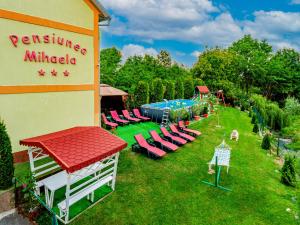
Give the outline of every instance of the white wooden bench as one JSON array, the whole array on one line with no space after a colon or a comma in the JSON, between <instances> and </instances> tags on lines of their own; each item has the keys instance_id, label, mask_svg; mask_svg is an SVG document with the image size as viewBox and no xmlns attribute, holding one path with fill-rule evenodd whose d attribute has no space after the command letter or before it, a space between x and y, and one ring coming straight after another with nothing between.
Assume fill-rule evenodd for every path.
<instances>
[{"instance_id":1,"label":"white wooden bench","mask_svg":"<svg viewBox=\"0 0 300 225\"><path fill-rule=\"evenodd\" d=\"M113 175L110 175L108 176L85 188L74 194L69 197L69 207L83 198L86 197L93 202L94 200L94 191L98 189L102 186L108 183L113 180ZM66 199L64 200L58 204L58 207L60 211L60 216L62 216L65 214L66 210Z\"/></svg>"}]
</instances>

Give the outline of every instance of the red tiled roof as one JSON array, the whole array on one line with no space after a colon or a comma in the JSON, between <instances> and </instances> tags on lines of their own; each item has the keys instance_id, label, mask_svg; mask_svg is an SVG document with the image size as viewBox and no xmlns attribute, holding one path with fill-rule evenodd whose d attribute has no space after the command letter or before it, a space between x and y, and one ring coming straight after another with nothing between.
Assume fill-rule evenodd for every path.
<instances>
[{"instance_id":1,"label":"red tiled roof","mask_svg":"<svg viewBox=\"0 0 300 225\"><path fill-rule=\"evenodd\" d=\"M113 135L107 131L99 127L75 127L68 129L44 135L26 139L20 141L20 144L28 146L37 147L41 148L48 154L65 170L69 173L76 171L120 151L126 147L127 143L121 139Z\"/></svg>"},{"instance_id":2,"label":"red tiled roof","mask_svg":"<svg viewBox=\"0 0 300 225\"><path fill-rule=\"evenodd\" d=\"M110 86L106 84L100 84L100 96L126 96L129 94L121 90Z\"/></svg>"},{"instance_id":3,"label":"red tiled roof","mask_svg":"<svg viewBox=\"0 0 300 225\"><path fill-rule=\"evenodd\" d=\"M210 92L207 86L197 86L196 88L198 89L200 93L205 94L209 93Z\"/></svg>"}]
</instances>

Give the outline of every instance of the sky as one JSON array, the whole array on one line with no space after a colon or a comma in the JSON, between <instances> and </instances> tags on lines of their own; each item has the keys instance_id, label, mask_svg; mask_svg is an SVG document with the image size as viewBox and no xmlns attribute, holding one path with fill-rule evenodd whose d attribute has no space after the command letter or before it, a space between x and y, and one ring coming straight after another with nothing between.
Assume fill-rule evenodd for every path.
<instances>
[{"instance_id":1,"label":"sky","mask_svg":"<svg viewBox=\"0 0 300 225\"><path fill-rule=\"evenodd\" d=\"M284 48L293 48L300 52L300 0L189 0L102 0L100 1L109 13L112 19L110 26L102 28L101 48L117 47L122 52L123 62L129 57L135 55L145 55L143 54L156 55L162 49L170 52L174 60L187 66L192 66L196 61L199 54L207 47L226 47L246 34L251 34L254 38L261 39L266 39L273 47L274 51Z\"/></svg>"}]
</instances>

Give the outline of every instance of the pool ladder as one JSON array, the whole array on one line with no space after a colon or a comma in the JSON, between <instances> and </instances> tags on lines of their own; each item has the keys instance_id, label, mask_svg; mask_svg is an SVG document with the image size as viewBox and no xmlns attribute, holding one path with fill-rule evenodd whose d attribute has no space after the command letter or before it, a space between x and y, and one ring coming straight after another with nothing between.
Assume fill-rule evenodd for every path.
<instances>
[{"instance_id":1,"label":"pool ladder","mask_svg":"<svg viewBox=\"0 0 300 225\"><path fill-rule=\"evenodd\" d=\"M161 126L162 127L166 127L169 123L169 119L170 109L171 108L168 107L164 108L162 119Z\"/></svg>"}]
</instances>

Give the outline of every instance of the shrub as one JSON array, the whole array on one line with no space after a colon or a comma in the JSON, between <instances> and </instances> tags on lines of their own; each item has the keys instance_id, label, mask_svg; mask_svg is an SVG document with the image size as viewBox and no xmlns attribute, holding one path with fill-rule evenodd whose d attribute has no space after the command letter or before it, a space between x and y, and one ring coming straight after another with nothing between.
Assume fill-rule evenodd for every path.
<instances>
[{"instance_id":1,"label":"shrub","mask_svg":"<svg viewBox=\"0 0 300 225\"><path fill-rule=\"evenodd\" d=\"M152 101L155 102L161 102L163 100L164 92L164 88L162 82L163 81L159 78L158 78L153 81L153 97Z\"/></svg>"},{"instance_id":2,"label":"shrub","mask_svg":"<svg viewBox=\"0 0 300 225\"><path fill-rule=\"evenodd\" d=\"M252 117L252 110L250 110L248 115L250 116L248 117Z\"/></svg>"},{"instance_id":3,"label":"shrub","mask_svg":"<svg viewBox=\"0 0 300 225\"><path fill-rule=\"evenodd\" d=\"M256 121L253 127L253 131L254 133L258 133L259 130L257 122Z\"/></svg>"},{"instance_id":4,"label":"shrub","mask_svg":"<svg viewBox=\"0 0 300 225\"><path fill-rule=\"evenodd\" d=\"M193 96L194 92L194 84L192 79L190 78L188 78L184 80L184 98L187 99L191 98Z\"/></svg>"},{"instance_id":5,"label":"shrub","mask_svg":"<svg viewBox=\"0 0 300 225\"><path fill-rule=\"evenodd\" d=\"M243 104L241 107L241 111L245 111L245 106Z\"/></svg>"},{"instance_id":6,"label":"shrub","mask_svg":"<svg viewBox=\"0 0 300 225\"><path fill-rule=\"evenodd\" d=\"M181 80L177 80L175 87L176 91L175 94L175 98L178 99L183 99L184 97L184 86L182 81Z\"/></svg>"},{"instance_id":7,"label":"shrub","mask_svg":"<svg viewBox=\"0 0 300 225\"><path fill-rule=\"evenodd\" d=\"M5 189L9 188L12 184L12 180L14 173L13 159L12 150L10 139L7 133L6 128L6 127L3 121L0 121L0 169L1 167L0 174L0 189Z\"/></svg>"},{"instance_id":8,"label":"shrub","mask_svg":"<svg viewBox=\"0 0 300 225\"><path fill-rule=\"evenodd\" d=\"M286 185L294 187L296 186L296 179L295 162L295 157L289 156L291 155L286 155L285 158L284 164L280 172L281 172L281 182L285 184Z\"/></svg>"},{"instance_id":9,"label":"shrub","mask_svg":"<svg viewBox=\"0 0 300 225\"><path fill-rule=\"evenodd\" d=\"M135 100L135 105L137 106L141 106L141 105L149 103L149 87L148 83L147 83L143 81L139 81L135 90L134 96Z\"/></svg>"},{"instance_id":10,"label":"shrub","mask_svg":"<svg viewBox=\"0 0 300 225\"><path fill-rule=\"evenodd\" d=\"M261 146L263 148L261 149L270 150L271 146L271 140L270 133L269 135L268 133L264 135Z\"/></svg>"}]
</instances>

